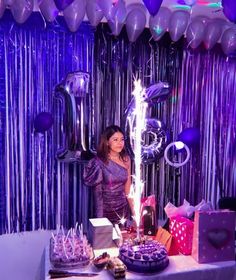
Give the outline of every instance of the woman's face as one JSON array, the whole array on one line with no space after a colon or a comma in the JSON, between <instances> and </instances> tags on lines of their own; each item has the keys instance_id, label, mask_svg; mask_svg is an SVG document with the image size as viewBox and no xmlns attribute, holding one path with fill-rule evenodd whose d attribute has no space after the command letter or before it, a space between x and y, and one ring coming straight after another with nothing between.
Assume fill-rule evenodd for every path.
<instances>
[{"instance_id":1,"label":"woman's face","mask_svg":"<svg viewBox=\"0 0 236 280\"><path fill-rule=\"evenodd\" d=\"M124 146L124 137L122 133L121 132L117 132L115 133L110 137L108 141L108 145L110 149L110 151L117 153L119 153L123 150Z\"/></svg>"}]
</instances>

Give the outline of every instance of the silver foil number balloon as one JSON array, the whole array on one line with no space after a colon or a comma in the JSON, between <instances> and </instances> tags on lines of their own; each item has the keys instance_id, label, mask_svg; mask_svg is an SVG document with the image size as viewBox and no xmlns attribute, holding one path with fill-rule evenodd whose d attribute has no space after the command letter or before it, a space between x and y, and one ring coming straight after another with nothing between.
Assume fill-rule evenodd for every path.
<instances>
[{"instance_id":1,"label":"silver foil number balloon","mask_svg":"<svg viewBox=\"0 0 236 280\"><path fill-rule=\"evenodd\" d=\"M56 86L55 91L55 96L57 100L59 100L63 108L63 120L62 124L60 128L61 129L62 143L60 143L64 146L57 151L57 158L63 161L70 162L84 160L89 159L93 156L92 150L90 146L91 137L90 133L91 119L91 103L89 91L90 77L90 73L80 72L73 72L69 73L63 82Z\"/></svg>"},{"instance_id":2,"label":"silver foil number balloon","mask_svg":"<svg viewBox=\"0 0 236 280\"><path fill-rule=\"evenodd\" d=\"M155 162L163 156L165 148L169 142L168 132L165 126L162 121L154 118L149 118L147 117L145 121L145 128L142 134L142 160L143 164L151 164ZM166 100L170 93L171 93L171 89L168 83L160 82L150 86L145 90L144 102L146 102L149 108L153 105ZM135 117L136 112L135 105L135 100L136 99L132 98L126 110L125 115L125 132L127 139L127 148L131 156L133 156L134 140L133 136L133 132L136 126Z\"/></svg>"},{"instance_id":3,"label":"silver foil number balloon","mask_svg":"<svg viewBox=\"0 0 236 280\"><path fill-rule=\"evenodd\" d=\"M148 118L150 119L146 119L146 129L144 133L143 132L144 143L142 146L142 162L145 164L150 164L155 162L163 156L165 148L168 143L168 134L165 126L162 121L152 118Z\"/></svg>"}]
</instances>

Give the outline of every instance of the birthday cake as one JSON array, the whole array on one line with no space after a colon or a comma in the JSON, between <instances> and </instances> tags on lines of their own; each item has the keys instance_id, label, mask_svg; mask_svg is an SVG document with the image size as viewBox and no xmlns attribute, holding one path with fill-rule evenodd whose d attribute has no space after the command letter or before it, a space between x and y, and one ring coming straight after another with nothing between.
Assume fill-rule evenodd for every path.
<instances>
[{"instance_id":1,"label":"birthday cake","mask_svg":"<svg viewBox=\"0 0 236 280\"><path fill-rule=\"evenodd\" d=\"M60 234L53 236L50 240L50 260L53 266L59 268L68 268L84 266L89 265L90 261L94 256L92 248L88 242L86 236L82 235L78 236L74 233L66 236L64 234Z\"/></svg>"},{"instance_id":2,"label":"birthday cake","mask_svg":"<svg viewBox=\"0 0 236 280\"><path fill-rule=\"evenodd\" d=\"M148 240L136 245L134 241L130 241L126 242L120 247L119 252L119 257L124 263L128 269L137 272L157 272L162 270L166 268L169 264L169 260L165 246L158 242L153 240Z\"/></svg>"}]
</instances>

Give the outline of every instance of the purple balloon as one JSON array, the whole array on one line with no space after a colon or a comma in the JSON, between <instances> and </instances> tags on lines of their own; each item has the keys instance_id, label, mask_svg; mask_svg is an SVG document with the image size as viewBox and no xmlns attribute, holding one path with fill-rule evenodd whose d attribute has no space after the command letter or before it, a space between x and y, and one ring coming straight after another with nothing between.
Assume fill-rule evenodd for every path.
<instances>
[{"instance_id":1,"label":"purple balloon","mask_svg":"<svg viewBox=\"0 0 236 280\"><path fill-rule=\"evenodd\" d=\"M118 0L118 1L112 8L112 14L109 20L108 19L108 24L111 30L113 35L118 36L120 33L125 22L126 18L126 9L125 2L122 0Z\"/></svg>"},{"instance_id":2,"label":"purple balloon","mask_svg":"<svg viewBox=\"0 0 236 280\"><path fill-rule=\"evenodd\" d=\"M236 23L236 1L234 0L222 0L222 4L223 10L224 15L232 22Z\"/></svg>"},{"instance_id":3,"label":"purple balloon","mask_svg":"<svg viewBox=\"0 0 236 280\"><path fill-rule=\"evenodd\" d=\"M184 0L184 3L187 5L192 6L196 4L196 0Z\"/></svg>"},{"instance_id":4,"label":"purple balloon","mask_svg":"<svg viewBox=\"0 0 236 280\"><path fill-rule=\"evenodd\" d=\"M86 0L74 0L74 2L67 7L63 12L65 21L66 21L68 27L71 32L76 32L84 18L85 14L86 6Z\"/></svg>"},{"instance_id":5,"label":"purple balloon","mask_svg":"<svg viewBox=\"0 0 236 280\"><path fill-rule=\"evenodd\" d=\"M104 15L102 10L98 4L97 4L96 0L87 0L86 12L88 19L92 26L96 27L100 22Z\"/></svg>"},{"instance_id":6,"label":"purple balloon","mask_svg":"<svg viewBox=\"0 0 236 280\"><path fill-rule=\"evenodd\" d=\"M97 3L98 5L102 10L107 20L109 20L113 17L112 16L113 0L97 0Z\"/></svg>"},{"instance_id":7,"label":"purple balloon","mask_svg":"<svg viewBox=\"0 0 236 280\"><path fill-rule=\"evenodd\" d=\"M151 16L149 21L149 25L152 36L155 41L159 40L164 34L167 30L169 26L169 22L171 14L171 12L168 8L164 7L161 7L158 13L153 17Z\"/></svg>"},{"instance_id":8,"label":"purple balloon","mask_svg":"<svg viewBox=\"0 0 236 280\"><path fill-rule=\"evenodd\" d=\"M214 19L208 23L206 29L205 28L204 42L205 48L208 50L212 49L212 48L217 42L220 38L222 33L222 26L220 21Z\"/></svg>"},{"instance_id":9,"label":"purple balloon","mask_svg":"<svg viewBox=\"0 0 236 280\"><path fill-rule=\"evenodd\" d=\"M158 12L162 3L163 0L143 0L144 3L149 12L152 16L155 16Z\"/></svg>"},{"instance_id":10,"label":"purple balloon","mask_svg":"<svg viewBox=\"0 0 236 280\"><path fill-rule=\"evenodd\" d=\"M4 3L5 2L0 0L0 19L3 15L6 7L6 4Z\"/></svg>"},{"instance_id":11,"label":"purple balloon","mask_svg":"<svg viewBox=\"0 0 236 280\"><path fill-rule=\"evenodd\" d=\"M53 116L48 112L40 112L36 117L34 121L34 127L36 132L43 133L48 130L50 129L53 124Z\"/></svg>"},{"instance_id":12,"label":"purple balloon","mask_svg":"<svg viewBox=\"0 0 236 280\"><path fill-rule=\"evenodd\" d=\"M9 7L9 8L13 5L15 0L4 0L3 3L4 1L5 5Z\"/></svg>"},{"instance_id":13,"label":"purple balloon","mask_svg":"<svg viewBox=\"0 0 236 280\"><path fill-rule=\"evenodd\" d=\"M147 11L146 7L141 3L130 3L132 4L128 4L127 7L127 13L128 13L134 9L136 9L136 8L141 10L141 11L145 13L146 16Z\"/></svg>"},{"instance_id":14,"label":"purple balloon","mask_svg":"<svg viewBox=\"0 0 236 280\"><path fill-rule=\"evenodd\" d=\"M128 15L126 21L126 28L128 37L130 42L135 42L138 37L143 31L145 27L146 21L146 17L144 12L143 12L139 9L133 9Z\"/></svg>"},{"instance_id":15,"label":"purple balloon","mask_svg":"<svg viewBox=\"0 0 236 280\"><path fill-rule=\"evenodd\" d=\"M206 28L206 26L210 20L210 18L204 15L197 15L199 16L195 16L192 20L193 21L194 20L198 20L202 22L205 26Z\"/></svg>"},{"instance_id":16,"label":"purple balloon","mask_svg":"<svg viewBox=\"0 0 236 280\"><path fill-rule=\"evenodd\" d=\"M187 40L189 44L192 48L197 48L201 43L203 39L205 28L205 26L203 22L199 20L193 20L189 25L187 31L187 35L186 33Z\"/></svg>"},{"instance_id":17,"label":"purple balloon","mask_svg":"<svg viewBox=\"0 0 236 280\"><path fill-rule=\"evenodd\" d=\"M221 46L223 51L226 55L230 55L234 53L236 50L236 28L234 27L235 28L230 28L226 30L223 34L223 35L221 39Z\"/></svg>"},{"instance_id":18,"label":"purple balloon","mask_svg":"<svg viewBox=\"0 0 236 280\"><path fill-rule=\"evenodd\" d=\"M21 24L25 22L31 14L33 10L34 2L33 0L23 0L21 1L15 1L13 5L11 7L11 11L14 18L16 22Z\"/></svg>"},{"instance_id":19,"label":"purple balloon","mask_svg":"<svg viewBox=\"0 0 236 280\"><path fill-rule=\"evenodd\" d=\"M176 11L174 11L171 16L169 26L169 31L171 39L176 42L177 41L179 40L184 33L187 27L190 16L189 12L178 10Z\"/></svg>"},{"instance_id":20,"label":"purple balloon","mask_svg":"<svg viewBox=\"0 0 236 280\"><path fill-rule=\"evenodd\" d=\"M71 4L74 0L54 0L54 1L56 5L59 10L63 10Z\"/></svg>"},{"instance_id":21,"label":"purple balloon","mask_svg":"<svg viewBox=\"0 0 236 280\"><path fill-rule=\"evenodd\" d=\"M222 34L228 29L232 27L235 27L234 23L230 22L227 20L225 20L221 18L214 18L214 21L218 23L216 24L220 23L218 24L220 25L222 30Z\"/></svg>"},{"instance_id":22,"label":"purple balloon","mask_svg":"<svg viewBox=\"0 0 236 280\"><path fill-rule=\"evenodd\" d=\"M54 21L57 16L59 11L58 10L54 2L54 0L42 0L40 4L39 5L40 10L47 21L52 22Z\"/></svg>"},{"instance_id":23,"label":"purple balloon","mask_svg":"<svg viewBox=\"0 0 236 280\"><path fill-rule=\"evenodd\" d=\"M183 130L178 136L178 140L181 141L189 147L193 147L199 144L200 142L200 133L199 129L194 127L190 127Z\"/></svg>"}]
</instances>

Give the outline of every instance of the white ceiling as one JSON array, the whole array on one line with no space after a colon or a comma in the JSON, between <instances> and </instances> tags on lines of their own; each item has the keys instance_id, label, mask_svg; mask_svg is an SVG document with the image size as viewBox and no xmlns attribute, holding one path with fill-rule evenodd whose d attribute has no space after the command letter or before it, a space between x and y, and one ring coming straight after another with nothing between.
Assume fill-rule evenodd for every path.
<instances>
[{"instance_id":1,"label":"white ceiling","mask_svg":"<svg viewBox=\"0 0 236 280\"><path fill-rule=\"evenodd\" d=\"M219 17L224 18L226 19L223 13L222 9L220 5L221 1L217 0L196 0L196 4L192 6L192 10L189 6L189 11L193 16L202 15L206 16L210 18L214 18ZM184 3L184 0L163 0L162 5L163 7L167 7L173 11L179 9L184 8L183 5L179 4L180 2ZM142 0L125 0L127 6L128 5L132 3L140 3L144 4ZM236 0L232 0L232 1L236 1Z\"/></svg>"},{"instance_id":2,"label":"white ceiling","mask_svg":"<svg viewBox=\"0 0 236 280\"><path fill-rule=\"evenodd\" d=\"M189 6L185 6L178 3L184 2L184 0L163 0L162 5L163 7L167 7L172 11L187 8L190 13L191 13L192 17L200 15L203 15L210 18L214 18L218 17L223 18L227 20L223 13L220 0L196 0L196 4L191 7ZM127 6L131 4L137 3L142 4L144 5L143 0L124 0ZM35 1L34 10L38 10L38 0L33 0ZM146 15L147 19L147 25L148 23L149 15L148 11ZM106 21L104 17L102 21ZM87 20L87 17L85 17L85 20ZM232 0L232 1L236 1L236 0Z\"/></svg>"}]
</instances>

